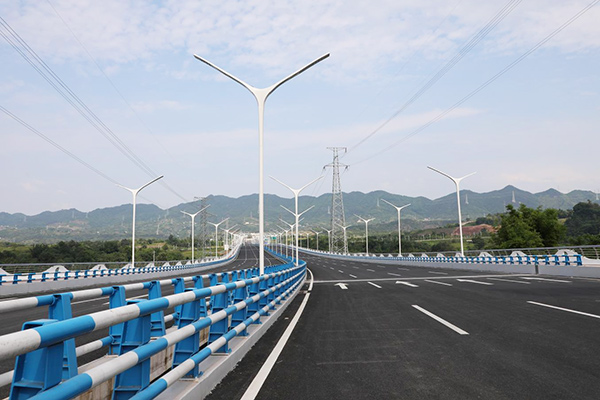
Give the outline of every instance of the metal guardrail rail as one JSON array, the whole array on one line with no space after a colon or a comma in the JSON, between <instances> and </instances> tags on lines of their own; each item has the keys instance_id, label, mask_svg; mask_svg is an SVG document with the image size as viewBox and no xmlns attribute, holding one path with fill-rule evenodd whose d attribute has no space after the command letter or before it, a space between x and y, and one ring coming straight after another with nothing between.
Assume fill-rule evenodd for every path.
<instances>
[{"instance_id":1,"label":"metal guardrail rail","mask_svg":"<svg viewBox=\"0 0 600 400\"><path fill-rule=\"evenodd\" d=\"M212 354L227 353L229 340L237 336L244 336L249 326L260 322L260 318L300 288L306 274L306 264L302 261L296 267L289 258L282 257L287 263L281 265L265 267L265 275L259 275L258 269L254 268L226 273L205 275L86 290L5 301L0 303L0 313L44 306L48 306L48 318L26 322L21 331L0 336L0 359L15 358L15 370L0 376L0 382L11 383L10 399L70 399L114 378L112 399L152 399L182 377L198 377L201 373L200 363ZM78 373L77 356L105 346L109 346L109 353L118 356L82 373ZM109 309L73 318L71 308L72 301L102 297L109 297ZM173 347L172 370L150 383L150 358L169 347ZM83 334L109 328L109 337L75 348L75 338ZM148 289L148 299L125 300L126 291ZM162 297L160 286L174 284L175 294ZM208 330L208 343L204 348L199 347L199 335L202 330ZM165 323L174 320L177 329L166 333ZM164 317L164 311L174 307L175 313ZM204 278L209 278L210 287L203 287ZM186 282L193 282L193 287L185 288Z\"/></svg>"}]
</instances>

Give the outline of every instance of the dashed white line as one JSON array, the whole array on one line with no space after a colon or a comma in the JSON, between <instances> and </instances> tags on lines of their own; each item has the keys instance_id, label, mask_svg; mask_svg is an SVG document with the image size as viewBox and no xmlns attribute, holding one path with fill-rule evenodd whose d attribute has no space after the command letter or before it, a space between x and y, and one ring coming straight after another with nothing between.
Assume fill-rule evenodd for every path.
<instances>
[{"instance_id":1,"label":"dashed white line","mask_svg":"<svg viewBox=\"0 0 600 400\"><path fill-rule=\"evenodd\" d=\"M409 269L405 268L398 267L397 269L400 270L409 271Z\"/></svg>"},{"instance_id":2,"label":"dashed white line","mask_svg":"<svg viewBox=\"0 0 600 400\"><path fill-rule=\"evenodd\" d=\"M345 272L341 270L337 270L339 271L338 272L343 273Z\"/></svg>"},{"instance_id":3,"label":"dashed white line","mask_svg":"<svg viewBox=\"0 0 600 400\"><path fill-rule=\"evenodd\" d=\"M429 280L423 280L426 282L433 283L441 285L450 286L454 286L451 284L437 281Z\"/></svg>"},{"instance_id":4,"label":"dashed white line","mask_svg":"<svg viewBox=\"0 0 600 400\"><path fill-rule=\"evenodd\" d=\"M465 282L477 284L486 285L493 285L493 283L477 281L476 280L464 279L457 279L458 282Z\"/></svg>"},{"instance_id":5,"label":"dashed white line","mask_svg":"<svg viewBox=\"0 0 600 400\"><path fill-rule=\"evenodd\" d=\"M381 286L378 285L374 283L370 282L368 282L369 284L377 288L381 289Z\"/></svg>"},{"instance_id":6,"label":"dashed white line","mask_svg":"<svg viewBox=\"0 0 600 400\"><path fill-rule=\"evenodd\" d=\"M600 319L600 315L597 315L579 311L550 305L542 303L540 303L532 301L527 301L527 303L550 308L582 315Z\"/></svg>"},{"instance_id":7,"label":"dashed white line","mask_svg":"<svg viewBox=\"0 0 600 400\"><path fill-rule=\"evenodd\" d=\"M397 276L397 277L401 277L403 275L393 273L389 273L388 271L388 275Z\"/></svg>"},{"instance_id":8,"label":"dashed white line","mask_svg":"<svg viewBox=\"0 0 600 400\"><path fill-rule=\"evenodd\" d=\"M375 271L371 269L367 269L367 271L374 272L375 272Z\"/></svg>"},{"instance_id":9,"label":"dashed white line","mask_svg":"<svg viewBox=\"0 0 600 400\"><path fill-rule=\"evenodd\" d=\"M353 278L358 278L354 275L350 274L348 275Z\"/></svg>"},{"instance_id":10,"label":"dashed white line","mask_svg":"<svg viewBox=\"0 0 600 400\"><path fill-rule=\"evenodd\" d=\"M469 333L461 329L447 321L436 315L424 309L417 305L413 305L411 306L428 316L439 322L449 328L453 330L461 335L469 335Z\"/></svg>"},{"instance_id":11,"label":"dashed white line","mask_svg":"<svg viewBox=\"0 0 600 400\"><path fill-rule=\"evenodd\" d=\"M431 274L447 275L449 274L445 272L443 272L431 271L427 271Z\"/></svg>"},{"instance_id":12,"label":"dashed white line","mask_svg":"<svg viewBox=\"0 0 600 400\"><path fill-rule=\"evenodd\" d=\"M408 282L402 281L396 281L396 284L401 284L411 287L417 287L419 286Z\"/></svg>"}]
</instances>

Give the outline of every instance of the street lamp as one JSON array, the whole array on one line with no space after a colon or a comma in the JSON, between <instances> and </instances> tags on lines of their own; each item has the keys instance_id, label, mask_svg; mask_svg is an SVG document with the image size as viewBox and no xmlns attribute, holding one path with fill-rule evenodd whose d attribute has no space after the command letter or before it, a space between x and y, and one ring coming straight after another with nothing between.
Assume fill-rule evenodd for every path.
<instances>
[{"instance_id":1,"label":"street lamp","mask_svg":"<svg viewBox=\"0 0 600 400\"><path fill-rule=\"evenodd\" d=\"M343 226L339 224L338 225L339 227L343 229L344 241L344 242L346 245L343 247L347 248L347 234L346 231L349 226ZM346 252L345 254L347 254ZM331 246L331 243L330 244Z\"/></svg>"},{"instance_id":2,"label":"street lamp","mask_svg":"<svg viewBox=\"0 0 600 400\"><path fill-rule=\"evenodd\" d=\"M365 223L366 247L366 253L367 257L369 255L368 244L368 223L375 219L376 218L365 219L355 214L356 217L360 219L359 220Z\"/></svg>"},{"instance_id":3,"label":"street lamp","mask_svg":"<svg viewBox=\"0 0 600 400\"><path fill-rule=\"evenodd\" d=\"M210 224L214 226L215 226L215 257L216 259L218 255L217 251L218 243L218 229L219 225L223 223L229 219L229 217L225 219L218 223L214 223L207 221Z\"/></svg>"},{"instance_id":4,"label":"street lamp","mask_svg":"<svg viewBox=\"0 0 600 400\"><path fill-rule=\"evenodd\" d=\"M137 189L132 189L118 184L116 185L131 192L133 196L133 215L132 220L133 218L132 227L132 263L131 261L132 268L135 268L135 230L136 208L136 201L137 195L140 191L146 187L164 177L162 175L145 184Z\"/></svg>"},{"instance_id":5,"label":"street lamp","mask_svg":"<svg viewBox=\"0 0 600 400\"><path fill-rule=\"evenodd\" d=\"M295 237L296 253L296 266L300 265L299 264L299 248L298 250L299 242L299 231L298 233L299 225L299 221L300 223L299 217L313 208L314 208L314 205L310 207L301 213L295 213L288 209L282 205L280 206L295 216L295 233L296 239Z\"/></svg>"},{"instance_id":6,"label":"street lamp","mask_svg":"<svg viewBox=\"0 0 600 400\"><path fill-rule=\"evenodd\" d=\"M288 223L284 220L280 218L279 218L281 222L282 222L289 226L289 232L293 235L293 229L295 224L290 224ZM286 258L288 255L288 238L287 233L288 231L286 231Z\"/></svg>"},{"instance_id":7,"label":"street lamp","mask_svg":"<svg viewBox=\"0 0 600 400\"><path fill-rule=\"evenodd\" d=\"M331 247L331 234L332 230L329 230L325 228L323 228L328 234L328 250L330 254L332 250Z\"/></svg>"},{"instance_id":8,"label":"street lamp","mask_svg":"<svg viewBox=\"0 0 600 400\"><path fill-rule=\"evenodd\" d=\"M398 207L386 200L382 198L381 200L388 204L392 206L397 209L398 223L398 230L399 250L399 257L403 256L402 255L401 248L401 211L402 209L411 205L410 203L406 205Z\"/></svg>"},{"instance_id":9,"label":"street lamp","mask_svg":"<svg viewBox=\"0 0 600 400\"><path fill-rule=\"evenodd\" d=\"M318 252L319 248L319 234L322 232L318 232L314 230L311 231L316 234L316 249Z\"/></svg>"},{"instance_id":10,"label":"street lamp","mask_svg":"<svg viewBox=\"0 0 600 400\"><path fill-rule=\"evenodd\" d=\"M263 166L264 153L263 149L264 125L264 110L266 101L269 95L284 83L303 72L314 65L328 57L330 53L327 53L271 86L266 88L259 89L254 87L197 55L194 55L195 58L201 61L225 75L249 90L256 99L258 108L259 130L259 244L260 248L259 255L259 265L260 275L264 274L264 189Z\"/></svg>"},{"instance_id":11,"label":"street lamp","mask_svg":"<svg viewBox=\"0 0 600 400\"><path fill-rule=\"evenodd\" d=\"M271 176L269 177L289 189L293 193L294 197L295 205L295 213L291 213L296 215L296 245L298 245L298 217L303 214L298 214L298 200L300 192L312 184L325 177L322 175L317 178L306 184L299 189L295 189L291 187L277 179ZM296 246L296 259L298 259L298 249Z\"/></svg>"},{"instance_id":12,"label":"street lamp","mask_svg":"<svg viewBox=\"0 0 600 400\"><path fill-rule=\"evenodd\" d=\"M457 201L458 210L459 228L460 238L461 252L461 256L464 256L463 233L462 226L462 221L460 201L460 190L459 185L462 180L466 178L475 174L476 172L471 173L460 178L455 178L445 173L430 166L426 168L428 168L440 174L445 176L450 179L454 182L456 187Z\"/></svg>"},{"instance_id":13,"label":"street lamp","mask_svg":"<svg viewBox=\"0 0 600 400\"><path fill-rule=\"evenodd\" d=\"M226 229L221 228L225 233L226 231L225 239L225 243L226 251L230 250L229 249L229 237L230 231L231 231L238 225L236 224Z\"/></svg>"},{"instance_id":14,"label":"street lamp","mask_svg":"<svg viewBox=\"0 0 600 400\"><path fill-rule=\"evenodd\" d=\"M191 217L191 225L192 223L191 230L192 250L192 263L195 263L194 249L195 239L194 230L195 222L194 224L195 218L200 212L201 212L211 206L209 205L208 205L197 212L193 214L185 212L186 211L181 211L182 213L187 215Z\"/></svg>"}]
</instances>

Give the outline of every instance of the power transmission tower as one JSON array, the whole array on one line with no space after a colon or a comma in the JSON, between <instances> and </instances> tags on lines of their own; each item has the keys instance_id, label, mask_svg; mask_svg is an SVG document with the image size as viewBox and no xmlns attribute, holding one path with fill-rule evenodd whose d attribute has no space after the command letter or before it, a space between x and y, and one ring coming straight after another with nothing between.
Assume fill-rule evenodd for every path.
<instances>
[{"instance_id":1,"label":"power transmission tower","mask_svg":"<svg viewBox=\"0 0 600 400\"><path fill-rule=\"evenodd\" d=\"M332 187L331 223L331 243L332 251L347 254L348 250L347 242L342 227L346 226L342 191L340 177L340 166L348 169L347 165L339 163L338 151L347 152L347 147L328 147L326 148L333 151L333 162L323 167L325 168L331 167L333 172Z\"/></svg>"}]
</instances>

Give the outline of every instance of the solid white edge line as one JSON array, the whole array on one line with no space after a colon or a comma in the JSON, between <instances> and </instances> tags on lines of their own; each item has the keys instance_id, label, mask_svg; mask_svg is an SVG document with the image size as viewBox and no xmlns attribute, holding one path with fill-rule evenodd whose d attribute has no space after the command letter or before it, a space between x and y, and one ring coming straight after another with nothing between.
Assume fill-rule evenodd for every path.
<instances>
[{"instance_id":1,"label":"solid white edge line","mask_svg":"<svg viewBox=\"0 0 600 400\"><path fill-rule=\"evenodd\" d=\"M461 335L469 335L469 333L461 329L447 321L428 311L424 309L417 305L413 305L411 306L418 310L437 321L449 328L453 330Z\"/></svg>"},{"instance_id":2,"label":"solid white edge line","mask_svg":"<svg viewBox=\"0 0 600 400\"><path fill-rule=\"evenodd\" d=\"M569 309L564 308L536 302L532 301L527 301L527 304L528 303L541 306L559 310L573 313L600 319L600 315L597 315Z\"/></svg>"},{"instance_id":3,"label":"solid white edge line","mask_svg":"<svg viewBox=\"0 0 600 400\"><path fill-rule=\"evenodd\" d=\"M241 398L241 400L254 400L257 396L282 351L285 346L295 327L305 307L310 295L310 291L312 288L313 276L311 271L309 270L311 277L311 283L309 284L309 288L300 306L291 322L267 359L250 385Z\"/></svg>"}]
</instances>

